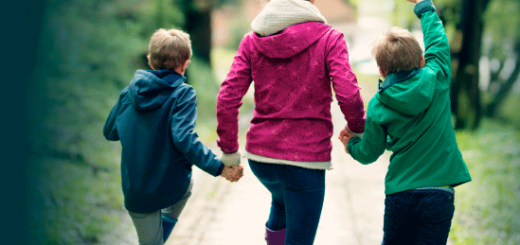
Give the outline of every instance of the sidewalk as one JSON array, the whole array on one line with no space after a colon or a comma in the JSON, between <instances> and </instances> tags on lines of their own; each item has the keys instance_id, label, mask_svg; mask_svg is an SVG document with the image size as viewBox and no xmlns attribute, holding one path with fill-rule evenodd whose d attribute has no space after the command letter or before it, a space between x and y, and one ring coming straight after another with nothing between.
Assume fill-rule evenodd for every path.
<instances>
[{"instance_id":1,"label":"sidewalk","mask_svg":"<svg viewBox=\"0 0 520 245\"><path fill-rule=\"evenodd\" d=\"M268 216L270 205L270 196L268 191L263 187L250 170L246 159L243 159L244 177L236 183L231 183L220 177L215 178L195 167L193 168L194 180L193 193L166 245L265 245L264 236L264 226ZM376 245L381 244L383 233L382 229L384 209L384 179L389 157L386 153L375 163L365 166L355 161L343 151L342 145L336 138L344 122L337 104L333 103L332 110L333 120L335 127L332 157L334 169L326 172L326 189L324 205L315 241L315 245ZM100 241L99 245L111 245L115 244L138 245L136 233L131 220L125 212L122 223L111 231Z\"/></svg>"},{"instance_id":2,"label":"sidewalk","mask_svg":"<svg viewBox=\"0 0 520 245\"><path fill-rule=\"evenodd\" d=\"M179 221L166 245L226 245L241 244L254 245L266 244L263 237L270 206L270 196L268 191L263 187L250 170L246 159L243 159L244 176L238 183L230 183L222 178L214 178L194 167L194 185L193 194L184 211L179 218ZM334 149L332 155L334 169L326 172L326 187L325 202L316 237L315 244L346 244L369 245L381 243L384 206L384 177L389 156L384 155L376 162L368 166L364 166L355 161L345 153L341 144L336 138L345 122L337 105L333 103L333 118L335 129L333 140Z\"/></svg>"}]
</instances>

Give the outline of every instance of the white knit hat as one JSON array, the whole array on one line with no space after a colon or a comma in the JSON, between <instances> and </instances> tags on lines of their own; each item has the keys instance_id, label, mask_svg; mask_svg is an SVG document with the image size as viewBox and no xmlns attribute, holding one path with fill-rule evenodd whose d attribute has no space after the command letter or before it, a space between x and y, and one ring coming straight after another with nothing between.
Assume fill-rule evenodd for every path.
<instances>
[{"instance_id":1,"label":"white knit hat","mask_svg":"<svg viewBox=\"0 0 520 245\"><path fill-rule=\"evenodd\" d=\"M300 0L271 0L262 10L252 22L251 25L252 30L262 36L268 36L278 32L292 25L305 22L312 21L327 23L325 18L321 14L319 10L311 2Z\"/></svg>"}]
</instances>

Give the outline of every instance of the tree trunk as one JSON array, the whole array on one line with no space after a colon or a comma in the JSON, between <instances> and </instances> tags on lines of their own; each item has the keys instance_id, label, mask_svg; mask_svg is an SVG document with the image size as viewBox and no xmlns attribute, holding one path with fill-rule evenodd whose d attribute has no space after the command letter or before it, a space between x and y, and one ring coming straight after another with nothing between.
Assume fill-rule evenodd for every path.
<instances>
[{"instance_id":1,"label":"tree trunk","mask_svg":"<svg viewBox=\"0 0 520 245\"><path fill-rule=\"evenodd\" d=\"M185 16L185 29L190 35L194 54L204 62L210 64L210 57L212 42L211 14L213 6L213 1L189 0L182 0L182 5Z\"/></svg>"},{"instance_id":2,"label":"tree trunk","mask_svg":"<svg viewBox=\"0 0 520 245\"><path fill-rule=\"evenodd\" d=\"M481 45L483 30L482 16L489 0L463 0L462 5L461 21L458 26L462 35L462 43L460 51L457 56L458 60L458 67L452 81L451 97L452 111L455 117L455 129L462 129L468 127L475 130L479 126L482 115L482 109L479 85L479 64Z\"/></svg>"},{"instance_id":3,"label":"tree trunk","mask_svg":"<svg viewBox=\"0 0 520 245\"><path fill-rule=\"evenodd\" d=\"M506 98L509 91L510 91L514 84L517 80L520 73L520 57L518 57L516 63L515 67L511 75L508 79L500 88L500 89L491 102L487 105L486 112L486 116L492 118L496 116L499 107L505 99Z\"/></svg>"}]
</instances>

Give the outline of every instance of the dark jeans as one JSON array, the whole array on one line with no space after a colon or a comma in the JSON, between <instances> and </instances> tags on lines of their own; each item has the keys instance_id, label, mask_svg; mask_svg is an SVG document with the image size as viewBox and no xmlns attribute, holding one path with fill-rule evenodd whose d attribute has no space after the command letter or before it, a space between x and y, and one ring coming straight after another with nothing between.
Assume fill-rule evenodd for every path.
<instances>
[{"instance_id":1,"label":"dark jeans","mask_svg":"<svg viewBox=\"0 0 520 245\"><path fill-rule=\"evenodd\" d=\"M385 202L384 229L383 245L390 245L397 244L401 245L416 244L438 244L446 245L454 212L454 189L424 188L400 192L386 196Z\"/></svg>"},{"instance_id":2,"label":"dark jeans","mask_svg":"<svg viewBox=\"0 0 520 245\"><path fill-rule=\"evenodd\" d=\"M302 245L313 244L321 213L324 199L325 189L325 170L316 170L287 165L262 163L249 160L251 170L260 181L272 194L272 203L269 218L266 224L266 228L276 231L287 227L285 244L290 245Z\"/></svg>"}]
</instances>

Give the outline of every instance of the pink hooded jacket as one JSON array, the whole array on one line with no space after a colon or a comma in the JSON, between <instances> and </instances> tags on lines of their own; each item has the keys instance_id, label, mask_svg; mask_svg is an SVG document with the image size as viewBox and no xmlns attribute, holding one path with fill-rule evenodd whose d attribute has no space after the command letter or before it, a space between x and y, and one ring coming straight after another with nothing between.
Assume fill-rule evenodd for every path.
<instances>
[{"instance_id":1,"label":"pink hooded jacket","mask_svg":"<svg viewBox=\"0 0 520 245\"><path fill-rule=\"evenodd\" d=\"M255 105L254 116L247 134L246 149L249 153L270 158L302 162L325 162L331 160L333 126L331 119L332 88L350 129L358 134L364 131L365 111L356 78L349 64L347 47L342 33L321 22L305 22L287 27L281 32L272 36L262 37L253 32L246 34L242 40L229 73L221 86L217 101L217 132L219 136L218 145L224 153L232 153L238 151L238 115L242 100L253 80Z\"/></svg>"}]
</instances>

